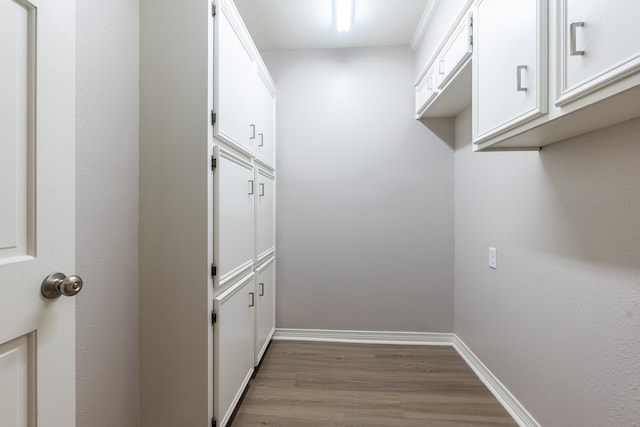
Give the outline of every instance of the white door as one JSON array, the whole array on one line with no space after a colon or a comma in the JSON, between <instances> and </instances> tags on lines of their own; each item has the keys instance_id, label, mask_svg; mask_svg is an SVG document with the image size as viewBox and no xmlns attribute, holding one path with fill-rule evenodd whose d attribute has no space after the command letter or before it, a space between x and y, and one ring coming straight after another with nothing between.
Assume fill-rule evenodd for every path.
<instances>
[{"instance_id":1,"label":"white door","mask_svg":"<svg viewBox=\"0 0 640 427\"><path fill-rule=\"evenodd\" d=\"M640 17L640 3L636 0L618 1L614 3L604 0L561 0L560 5L560 16L558 33L562 35L561 41L562 45L561 74L560 78L562 99L557 104L562 105L640 70L640 45L637 33L637 24Z\"/></svg>"},{"instance_id":2,"label":"white door","mask_svg":"<svg viewBox=\"0 0 640 427\"><path fill-rule=\"evenodd\" d=\"M256 309L255 316L256 320L255 333L255 343L254 347L255 357L254 365L258 366L266 350L275 330L275 262L275 257L272 257L256 270L256 278L257 286L255 300L256 298Z\"/></svg>"},{"instance_id":3,"label":"white door","mask_svg":"<svg viewBox=\"0 0 640 427\"><path fill-rule=\"evenodd\" d=\"M256 171L257 192L256 205L256 241L255 245L256 249L256 263L261 263L271 255L275 249L275 201L275 192L276 188L274 175L268 171L258 167Z\"/></svg>"},{"instance_id":4,"label":"white door","mask_svg":"<svg viewBox=\"0 0 640 427\"><path fill-rule=\"evenodd\" d=\"M515 127L532 119L546 113L546 66L547 0L479 0L474 14L473 100L474 143L480 142Z\"/></svg>"},{"instance_id":5,"label":"white door","mask_svg":"<svg viewBox=\"0 0 640 427\"><path fill-rule=\"evenodd\" d=\"M252 122L253 116L253 78L255 71L253 62L245 44L239 35L241 23L235 19L235 15L229 11L227 2L220 2L220 12L216 21L214 47L214 109L217 113L217 119L214 128L214 136L230 144L247 155L253 155L256 135L255 123Z\"/></svg>"},{"instance_id":6,"label":"white door","mask_svg":"<svg viewBox=\"0 0 640 427\"><path fill-rule=\"evenodd\" d=\"M254 253L253 216L255 186L253 165L246 160L222 148L215 146L213 151L218 163L214 173L213 203L214 207L214 262L217 271L214 282L215 286L223 286L236 280L245 275L252 270Z\"/></svg>"},{"instance_id":7,"label":"white door","mask_svg":"<svg viewBox=\"0 0 640 427\"><path fill-rule=\"evenodd\" d=\"M276 106L275 89L264 81L262 76L258 73L255 74L255 118L257 137L257 157L271 167L275 168L275 122Z\"/></svg>"},{"instance_id":8,"label":"white door","mask_svg":"<svg viewBox=\"0 0 640 427\"><path fill-rule=\"evenodd\" d=\"M224 427L230 418L236 405L241 399L243 392L253 373L254 359L253 345L254 341L254 309L256 302L254 273L250 273L239 282L228 289L214 299L213 306L217 319L214 325L214 352L213 356L214 364L214 419L218 421L219 425Z\"/></svg>"},{"instance_id":9,"label":"white door","mask_svg":"<svg viewBox=\"0 0 640 427\"><path fill-rule=\"evenodd\" d=\"M75 0L0 0L0 321L0 426L5 427L66 427L75 425L75 310L73 298L45 299L41 293L41 284L46 276L54 272L74 273L75 206Z\"/></svg>"}]
</instances>

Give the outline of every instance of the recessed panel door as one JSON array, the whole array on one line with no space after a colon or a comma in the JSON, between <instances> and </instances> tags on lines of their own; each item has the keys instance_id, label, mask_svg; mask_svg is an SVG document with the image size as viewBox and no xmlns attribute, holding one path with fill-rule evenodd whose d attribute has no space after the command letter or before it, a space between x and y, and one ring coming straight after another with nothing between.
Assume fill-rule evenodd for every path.
<instances>
[{"instance_id":1,"label":"recessed panel door","mask_svg":"<svg viewBox=\"0 0 640 427\"><path fill-rule=\"evenodd\" d=\"M276 100L272 86L264 81L262 76L256 73L255 90L256 95L255 110L257 155L260 160L274 168L275 168L275 146Z\"/></svg>"},{"instance_id":2,"label":"recessed panel door","mask_svg":"<svg viewBox=\"0 0 640 427\"><path fill-rule=\"evenodd\" d=\"M257 284L256 291L256 314L255 343L255 358L254 365L258 366L267 348L275 330L275 294L276 290L275 257L272 257L259 267L256 271L256 280Z\"/></svg>"},{"instance_id":3,"label":"recessed panel door","mask_svg":"<svg viewBox=\"0 0 640 427\"><path fill-rule=\"evenodd\" d=\"M253 90L255 67L245 45L239 35L239 24L226 9L228 5L222 1L220 11L216 17L214 52L214 109L217 115L217 119L214 128L214 135L221 140L230 144L249 155L253 153L255 148L256 129L253 120Z\"/></svg>"},{"instance_id":4,"label":"recessed panel door","mask_svg":"<svg viewBox=\"0 0 640 427\"><path fill-rule=\"evenodd\" d=\"M256 261L259 263L271 255L275 248L275 177L271 173L264 169L258 168L256 172L257 191L256 198Z\"/></svg>"},{"instance_id":5,"label":"recessed panel door","mask_svg":"<svg viewBox=\"0 0 640 427\"><path fill-rule=\"evenodd\" d=\"M75 426L75 298L53 295L62 283L65 275L57 276L51 282L54 289L50 299L42 295L41 286L44 278L55 272L73 273L75 268L74 252L75 230L75 0L0 0L0 296L0 426L23 427L32 426L47 427ZM62 289L67 292L68 279Z\"/></svg>"},{"instance_id":6,"label":"recessed panel door","mask_svg":"<svg viewBox=\"0 0 640 427\"><path fill-rule=\"evenodd\" d=\"M217 319L214 325L214 347L213 351L214 369L214 418L222 425L226 425L242 395L244 389L251 377L253 371L254 309L256 302L254 273L250 273L214 299L213 306Z\"/></svg>"},{"instance_id":7,"label":"recessed panel door","mask_svg":"<svg viewBox=\"0 0 640 427\"><path fill-rule=\"evenodd\" d=\"M547 0L478 0L474 14L473 37L474 49L472 66L473 70L473 132L474 142L480 142L520 125L547 112L547 75L546 71L547 57Z\"/></svg>"},{"instance_id":8,"label":"recessed panel door","mask_svg":"<svg viewBox=\"0 0 640 427\"><path fill-rule=\"evenodd\" d=\"M633 0L613 2L604 0L561 0L560 4L560 15L558 31L561 36L560 82L561 86L560 98L556 103L561 106L640 70L640 45L637 26L640 19L640 2Z\"/></svg>"},{"instance_id":9,"label":"recessed panel door","mask_svg":"<svg viewBox=\"0 0 640 427\"><path fill-rule=\"evenodd\" d=\"M233 282L248 272L252 270L254 254L254 207L253 203L257 187L255 183L253 165L242 158L222 148L216 147L214 149L217 165L214 172L214 263L216 267L216 285L221 286Z\"/></svg>"}]
</instances>

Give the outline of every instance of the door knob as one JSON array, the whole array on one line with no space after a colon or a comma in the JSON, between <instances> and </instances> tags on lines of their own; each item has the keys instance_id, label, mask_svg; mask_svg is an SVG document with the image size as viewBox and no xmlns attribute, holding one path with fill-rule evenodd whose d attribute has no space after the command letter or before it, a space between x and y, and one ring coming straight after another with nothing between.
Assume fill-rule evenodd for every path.
<instances>
[{"instance_id":1,"label":"door knob","mask_svg":"<svg viewBox=\"0 0 640 427\"><path fill-rule=\"evenodd\" d=\"M83 286L83 280L77 275L67 276L60 272L49 275L42 283L41 288L41 292L44 297L48 299L55 299L62 295L67 296L74 296L80 292Z\"/></svg>"}]
</instances>

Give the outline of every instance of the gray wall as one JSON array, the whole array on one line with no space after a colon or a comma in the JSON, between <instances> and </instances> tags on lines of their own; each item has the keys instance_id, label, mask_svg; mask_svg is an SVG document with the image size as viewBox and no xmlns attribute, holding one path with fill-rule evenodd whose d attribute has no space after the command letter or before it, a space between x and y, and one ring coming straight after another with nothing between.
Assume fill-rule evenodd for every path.
<instances>
[{"instance_id":1,"label":"gray wall","mask_svg":"<svg viewBox=\"0 0 640 427\"><path fill-rule=\"evenodd\" d=\"M471 114L468 110L456 122L455 185L456 218L455 223L455 332L517 397L543 426L636 426L640 417L640 143L640 119L546 147L541 152L513 153L471 153ZM498 248L498 270L489 270L487 263L489 245Z\"/></svg>"},{"instance_id":2,"label":"gray wall","mask_svg":"<svg viewBox=\"0 0 640 427\"><path fill-rule=\"evenodd\" d=\"M414 63L410 48L385 48L263 52L263 56L278 88L277 238L278 258L277 326L281 328L453 332L453 125L444 136L451 141L451 146L414 119L413 83Z\"/></svg>"},{"instance_id":3,"label":"gray wall","mask_svg":"<svg viewBox=\"0 0 640 427\"><path fill-rule=\"evenodd\" d=\"M77 198L76 227L77 272L85 279L85 286L77 298L77 427L132 427L138 425L138 151L138 0L77 0Z\"/></svg>"}]
</instances>

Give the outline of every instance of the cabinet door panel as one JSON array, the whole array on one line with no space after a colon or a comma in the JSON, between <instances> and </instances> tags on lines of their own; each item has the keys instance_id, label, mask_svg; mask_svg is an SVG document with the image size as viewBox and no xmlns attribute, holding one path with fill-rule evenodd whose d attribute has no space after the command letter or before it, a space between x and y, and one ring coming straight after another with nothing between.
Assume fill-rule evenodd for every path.
<instances>
[{"instance_id":1,"label":"cabinet door panel","mask_svg":"<svg viewBox=\"0 0 640 427\"><path fill-rule=\"evenodd\" d=\"M216 37L214 46L214 106L217 116L214 132L215 136L224 141L249 154L254 152L254 143L252 127L253 105L253 77L255 73L254 65L249 54L238 35L223 8L216 23Z\"/></svg>"},{"instance_id":2,"label":"cabinet door panel","mask_svg":"<svg viewBox=\"0 0 640 427\"><path fill-rule=\"evenodd\" d=\"M256 200L256 258L258 263L271 253L275 247L275 177L265 170L257 168L257 181L258 185L257 189Z\"/></svg>"},{"instance_id":3,"label":"cabinet door panel","mask_svg":"<svg viewBox=\"0 0 640 427\"><path fill-rule=\"evenodd\" d=\"M256 149L258 158L269 165L275 168L275 116L276 112L275 105L275 97L269 89L259 74L256 73L256 81L255 85L256 97L256 101L255 105L256 111L256 130L257 134L256 141L257 148Z\"/></svg>"},{"instance_id":4,"label":"cabinet door panel","mask_svg":"<svg viewBox=\"0 0 640 427\"><path fill-rule=\"evenodd\" d=\"M430 101L437 95L436 69L436 65L434 63L424 77L420 82L416 88L416 113L418 117L424 112Z\"/></svg>"},{"instance_id":5,"label":"cabinet door panel","mask_svg":"<svg viewBox=\"0 0 640 427\"><path fill-rule=\"evenodd\" d=\"M546 112L546 35L547 31L546 0L480 0L477 5L474 24L473 101L474 129L474 142L482 140L530 120Z\"/></svg>"},{"instance_id":6,"label":"cabinet door panel","mask_svg":"<svg viewBox=\"0 0 640 427\"><path fill-rule=\"evenodd\" d=\"M562 105L629 74L640 70L640 45L637 24L640 19L640 3L636 0L628 0L612 2L603 0L560 0L560 23L559 34L562 34L561 65L561 97L558 101L558 105Z\"/></svg>"},{"instance_id":7,"label":"cabinet door panel","mask_svg":"<svg viewBox=\"0 0 640 427\"><path fill-rule=\"evenodd\" d=\"M438 89L442 90L450 80L471 55L472 51L469 41L469 26L468 19L464 19L451 37L450 41L445 48L438 62Z\"/></svg>"},{"instance_id":8,"label":"cabinet door panel","mask_svg":"<svg viewBox=\"0 0 640 427\"><path fill-rule=\"evenodd\" d=\"M251 303L255 303L255 273L250 273L247 277L214 299L213 307L217 320L214 324L214 347L213 351L214 373L214 415L221 425L225 425L249 380L253 371L254 310Z\"/></svg>"},{"instance_id":9,"label":"cabinet door panel","mask_svg":"<svg viewBox=\"0 0 640 427\"><path fill-rule=\"evenodd\" d=\"M221 285L240 276L253 266L253 204L255 189L253 165L219 147L215 147L215 156L217 160L217 165L214 174L214 263L217 267L217 276Z\"/></svg>"},{"instance_id":10,"label":"cabinet door panel","mask_svg":"<svg viewBox=\"0 0 640 427\"><path fill-rule=\"evenodd\" d=\"M271 258L260 267L256 272L256 280L257 284L256 293L256 307L255 358L254 365L258 365L264 353L275 330L275 297L276 287L275 264L275 258Z\"/></svg>"}]
</instances>

